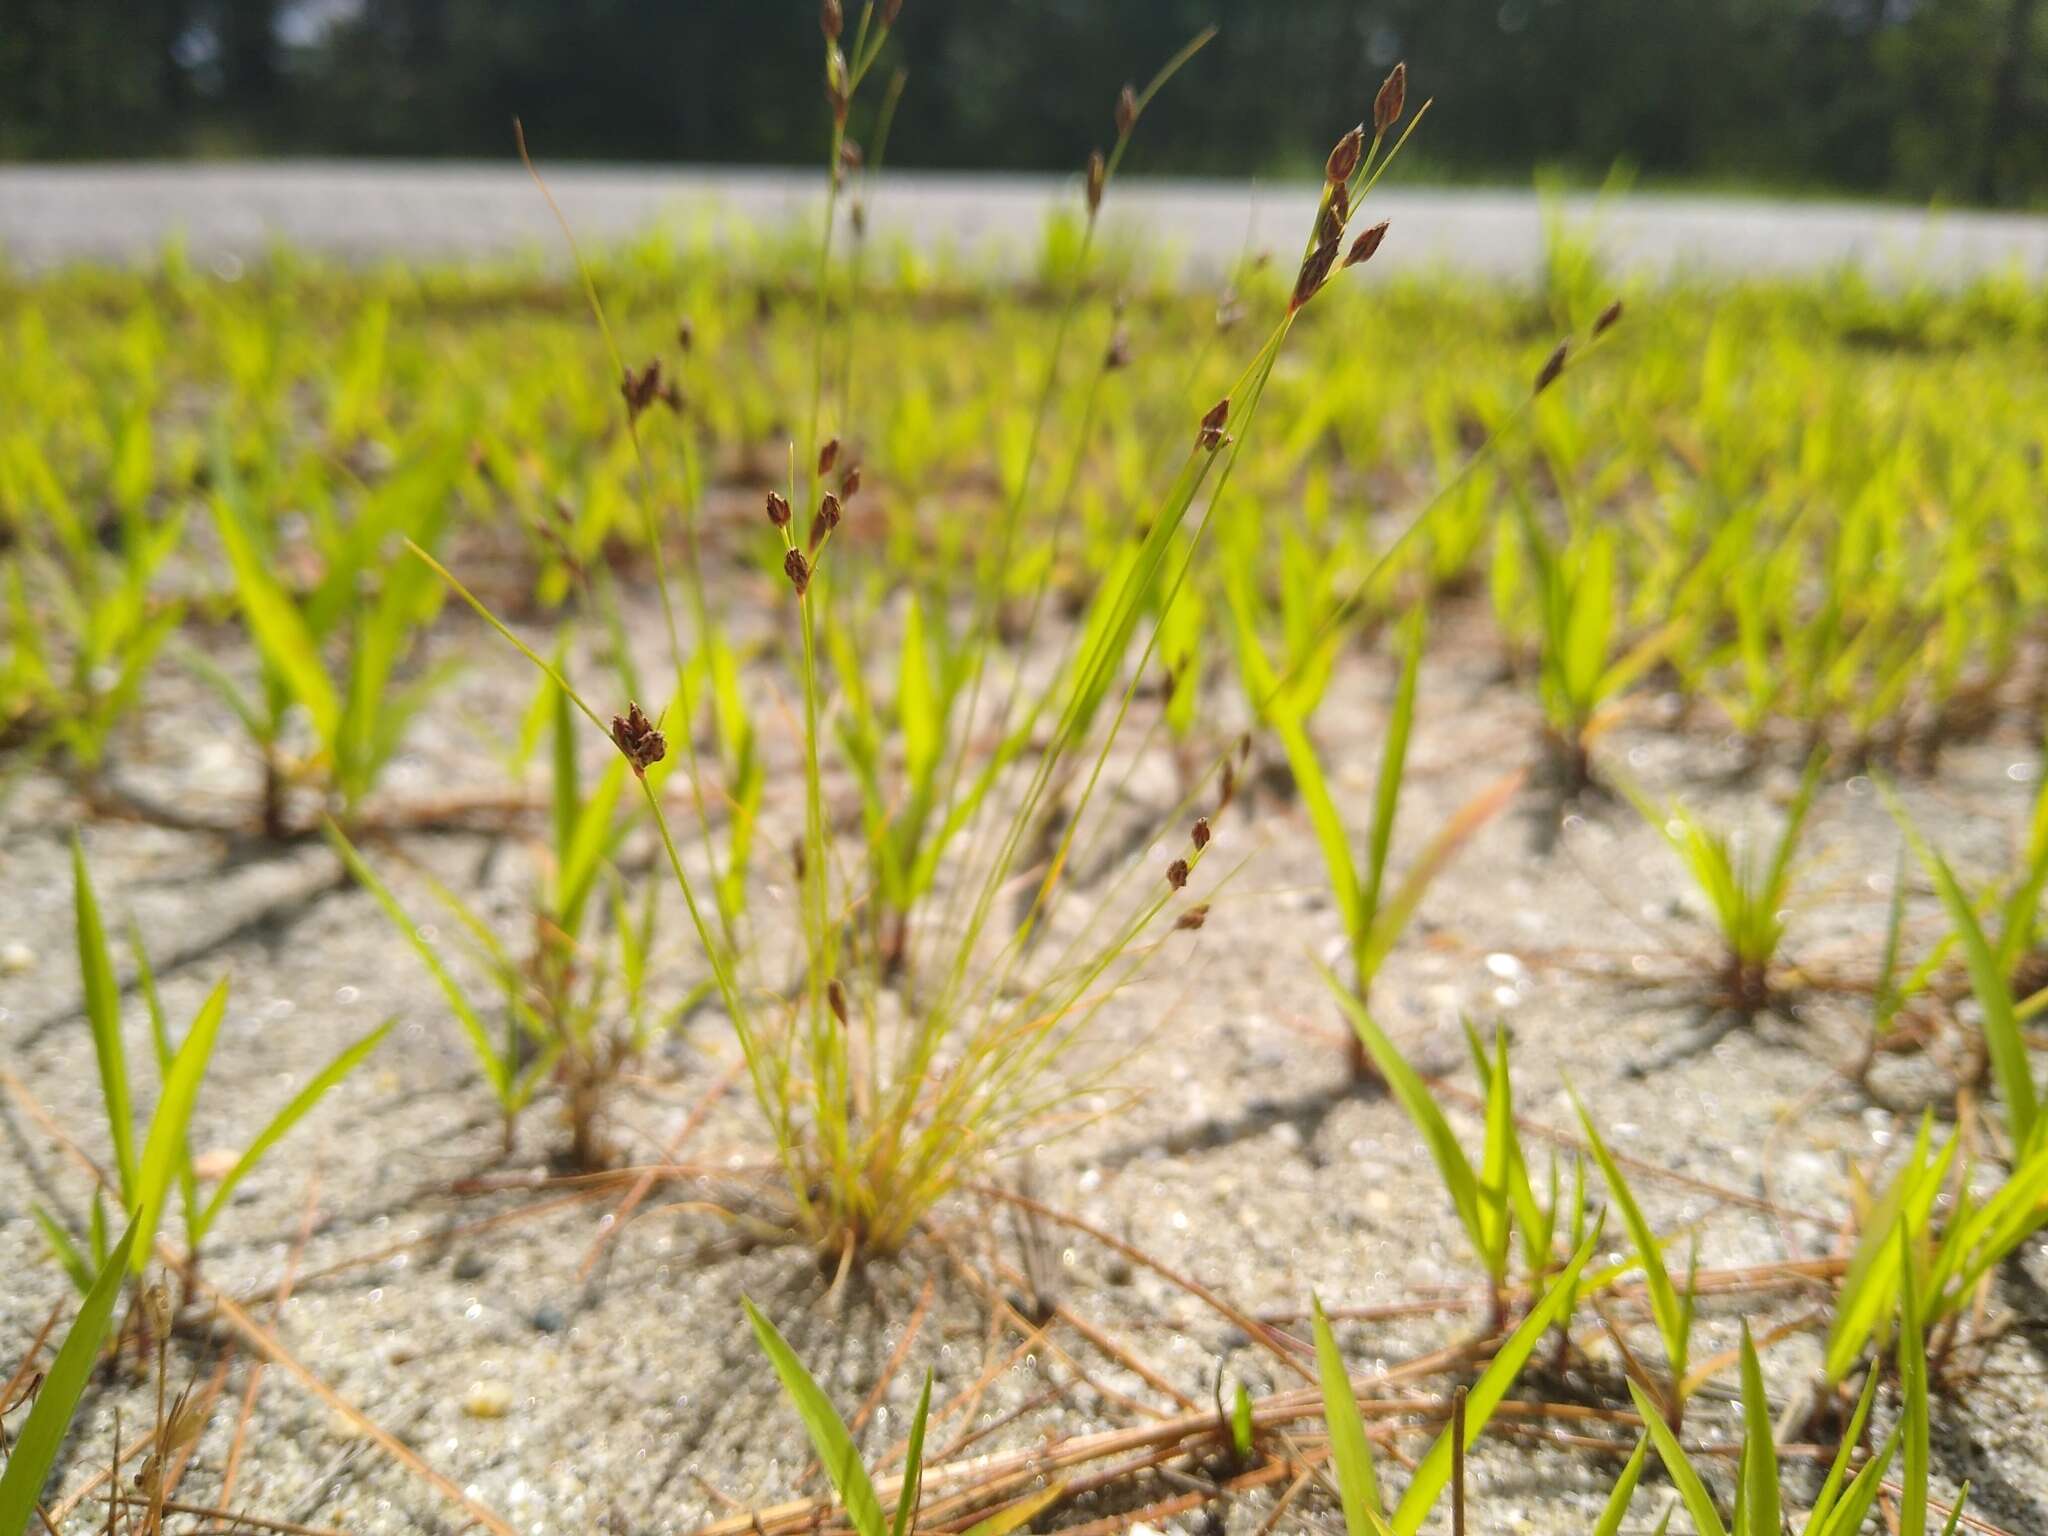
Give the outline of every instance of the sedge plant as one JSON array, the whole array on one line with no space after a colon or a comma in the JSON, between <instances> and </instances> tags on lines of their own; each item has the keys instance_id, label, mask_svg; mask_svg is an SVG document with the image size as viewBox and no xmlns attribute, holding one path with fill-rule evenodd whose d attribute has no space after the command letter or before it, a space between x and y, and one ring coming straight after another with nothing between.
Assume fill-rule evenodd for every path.
<instances>
[{"instance_id":1,"label":"sedge plant","mask_svg":"<svg viewBox=\"0 0 2048 1536\"><path fill-rule=\"evenodd\" d=\"M629 775L628 761L615 755L594 785L586 789L577 755L579 733L568 696L552 677L543 678L537 705L548 724L550 751L549 841L541 851L527 943L506 940L459 894L421 870L422 878L497 991L503 1029L493 1030L478 1002L360 851L332 820L326 825L329 840L356 881L369 892L433 976L458 1021L501 1112L505 1150L511 1151L518 1116L551 1078L559 1089L568 1136L567 1159L576 1169L598 1169L610 1159L604 1125L610 1088L650 1042L658 1027L646 981L655 936L656 886L648 882L634 902L611 862L626 825L618 812Z\"/></svg>"}]
</instances>

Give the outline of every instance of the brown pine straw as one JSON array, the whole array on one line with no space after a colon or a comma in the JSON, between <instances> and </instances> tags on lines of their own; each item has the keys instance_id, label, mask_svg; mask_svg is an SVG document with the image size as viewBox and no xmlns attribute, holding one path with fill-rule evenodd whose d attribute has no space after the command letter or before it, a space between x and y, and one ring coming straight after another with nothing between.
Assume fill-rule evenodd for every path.
<instances>
[{"instance_id":1,"label":"brown pine straw","mask_svg":"<svg viewBox=\"0 0 2048 1536\"><path fill-rule=\"evenodd\" d=\"M1122 1239L1070 1213L1066 1213L1033 1198L992 1185L978 1184L968 1187L987 1198L1004 1201L1094 1238L1134 1263L1139 1263L1209 1305L1305 1380L1314 1381L1314 1375L1298 1358L1306 1348L1297 1340L1249 1315L1198 1281L1181 1274Z\"/></svg>"},{"instance_id":2,"label":"brown pine straw","mask_svg":"<svg viewBox=\"0 0 2048 1536\"><path fill-rule=\"evenodd\" d=\"M345 1536L331 1528L310 1526L283 1520L267 1518L244 1512L200 1504L166 1500L161 1507L164 1512L192 1515L223 1523L231 1528L247 1528L277 1533L283 1536ZM145 1506L150 1501L124 1495L113 1498L110 1502L118 1508Z\"/></svg>"},{"instance_id":3,"label":"brown pine straw","mask_svg":"<svg viewBox=\"0 0 2048 1536\"><path fill-rule=\"evenodd\" d=\"M248 1429L252 1421L266 1363L256 1359L250 1366L225 1466L218 1502L231 1505ZM314 1226L318 1207L319 1178L317 1170L308 1182L306 1201L300 1225L273 1299L271 1316L274 1322L280 1318L290 1297L296 1273Z\"/></svg>"},{"instance_id":4,"label":"brown pine straw","mask_svg":"<svg viewBox=\"0 0 2048 1536\"><path fill-rule=\"evenodd\" d=\"M588 1280L610 1238L621 1230L687 1141L701 1125L715 1104L737 1080L746 1063L743 1058L736 1060L691 1111L663 1152L663 1164L646 1168L641 1171L624 1199L601 1225L576 1273L579 1281Z\"/></svg>"}]
</instances>

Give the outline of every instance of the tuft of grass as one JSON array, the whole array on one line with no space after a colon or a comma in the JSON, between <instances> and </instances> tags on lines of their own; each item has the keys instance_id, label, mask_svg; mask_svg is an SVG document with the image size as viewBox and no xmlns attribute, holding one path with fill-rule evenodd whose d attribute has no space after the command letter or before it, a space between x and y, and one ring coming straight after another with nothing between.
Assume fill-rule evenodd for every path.
<instances>
[{"instance_id":1,"label":"tuft of grass","mask_svg":"<svg viewBox=\"0 0 2048 1536\"><path fill-rule=\"evenodd\" d=\"M130 1082L109 945L80 841L72 842L77 951L114 1168L108 1183L137 1238L131 1246L131 1275L139 1278L153 1254L157 1231L174 1183L181 1194L188 1262L200 1263L203 1242L235 1189L317 1104L376 1050L396 1023L390 1019L342 1049L275 1113L219 1179L210 1197L201 1199L187 1131L227 1008L229 983L224 977L214 988L175 1047L139 935L133 944L138 980L148 1006L161 1089L138 1150ZM70 1230L41 1205L31 1209L58 1259L81 1292L86 1292L111 1251L101 1190L96 1190L90 1211L87 1246L82 1250Z\"/></svg>"},{"instance_id":2,"label":"tuft of grass","mask_svg":"<svg viewBox=\"0 0 2048 1536\"><path fill-rule=\"evenodd\" d=\"M1644 819L1657 828L1680 858L1712 912L1721 939L1722 951L1711 1000L1746 1021L1780 1004L1780 991L1771 978L1786 931L1798 847L1820 785L1823 756L1817 752L1810 758L1767 858L1759 859L1756 845L1709 824L1681 803L1659 808L1631 789L1630 795Z\"/></svg>"}]
</instances>

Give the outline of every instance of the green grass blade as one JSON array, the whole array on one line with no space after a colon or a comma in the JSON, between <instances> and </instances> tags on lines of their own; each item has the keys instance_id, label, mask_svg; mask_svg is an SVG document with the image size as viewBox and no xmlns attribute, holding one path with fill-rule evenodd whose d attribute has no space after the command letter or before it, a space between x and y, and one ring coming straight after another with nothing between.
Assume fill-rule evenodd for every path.
<instances>
[{"instance_id":1,"label":"green grass blade","mask_svg":"<svg viewBox=\"0 0 2048 1536\"><path fill-rule=\"evenodd\" d=\"M394 897L365 862L331 818L323 823L328 839L354 878L373 896L439 984L502 1106L511 1107L515 1088L513 1064L498 1047L464 991Z\"/></svg>"},{"instance_id":2,"label":"green grass blade","mask_svg":"<svg viewBox=\"0 0 2048 1536\"><path fill-rule=\"evenodd\" d=\"M1402 668L1388 727L1376 786L1361 904L1365 923L1371 924L1377 912L1405 768L1405 762L1414 719L1419 668L1424 648L1426 611L1419 603L1402 624Z\"/></svg>"},{"instance_id":3,"label":"green grass blade","mask_svg":"<svg viewBox=\"0 0 2048 1536\"><path fill-rule=\"evenodd\" d=\"M1424 1138L1476 1252L1483 1257L1487 1250L1487 1230L1482 1211L1478 1177L1422 1078L1409 1065L1349 990L1325 967L1318 965L1376 1066Z\"/></svg>"},{"instance_id":4,"label":"green grass blade","mask_svg":"<svg viewBox=\"0 0 2048 1536\"><path fill-rule=\"evenodd\" d=\"M903 1477L897 1507L891 1527L891 1536L909 1536L919 1500L922 1469L922 1458L933 1380L932 1372L928 1367L910 1430Z\"/></svg>"},{"instance_id":5,"label":"green grass blade","mask_svg":"<svg viewBox=\"0 0 2048 1536\"><path fill-rule=\"evenodd\" d=\"M23 1536L31 1521L80 1399L92 1373L129 1269L130 1254L138 1247L139 1220L131 1222L92 1283L79 1312L44 1377L40 1389L0 1474L0 1536Z\"/></svg>"},{"instance_id":6,"label":"green grass blade","mask_svg":"<svg viewBox=\"0 0 2048 1536\"><path fill-rule=\"evenodd\" d=\"M1650 1444L1649 1436L1645 1435L1639 1439L1612 1491L1601 1516L1591 1536L1617 1536L1641 1477Z\"/></svg>"},{"instance_id":7,"label":"green grass blade","mask_svg":"<svg viewBox=\"0 0 2048 1536\"><path fill-rule=\"evenodd\" d=\"M1668 1473L1693 1521L1699 1536L1729 1536L1712 1499L1677 1438L1665 1421L1661 1410L1633 1379L1627 1383L1638 1411Z\"/></svg>"},{"instance_id":8,"label":"green grass blade","mask_svg":"<svg viewBox=\"0 0 2048 1536\"><path fill-rule=\"evenodd\" d=\"M167 1016L157 986L154 971L138 926L131 919L129 930L130 947L135 966L138 986L144 998L149 1016L159 1081L168 1073L175 1053L170 1040ZM179 1147L177 1174L181 1203L185 1218L188 1251L196 1251L201 1228L199 1222L201 1207L197 1192L197 1179L193 1168L188 1137Z\"/></svg>"},{"instance_id":9,"label":"green grass blade","mask_svg":"<svg viewBox=\"0 0 2048 1536\"><path fill-rule=\"evenodd\" d=\"M1900 1264L1900 1322L1897 1345L1897 1365L1902 1399L1903 1465L1898 1528L1902 1536L1926 1536L1930 1455L1929 1393L1923 1315L1913 1257L1911 1235L1903 1221L1895 1232Z\"/></svg>"},{"instance_id":10,"label":"green grass blade","mask_svg":"<svg viewBox=\"0 0 2048 1536\"><path fill-rule=\"evenodd\" d=\"M1561 1318L1576 1296L1579 1277L1601 1236L1596 1224L1539 1303L1530 1310L1495 1355L1472 1388L1466 1400L1464 1448L1468 1452L1547 1331ZM1447 1427L1419 1464L1390 1524L1394 1536L1415 1536L1451 1477L1453 1461L1452 1429Z\"/></svg>"},{"instance_id":11,"label":"green grass blade","mask_svg":"<svg viewBox=\"0 0 2048 1536\"><path fill-rule=\"evenodd\" d=\"M236 1186L285 1135L335 1086L355 1071L391 1032L397 1021L395 1015L338 1053L256 1136L221 1180L199 1221L200 1233L208 1230Z\"/></svg>"},{"instance_id":12,"label":"green grass blade","mask_svg":"<svg viewBox=\"0 0 2048 1536\"><path fill-rule=\"evenodd\" d=\"M1983 1032L2015 1142L2024 1148L2030 1144L2039 1112L2037 1094L2031 1077L2025 1041L2015 1014L2009 983L1966 895L1943 856L1929 848L1922 851L1952 922L1960 934L1972 986L1983 1015Z\"/></svg>"},{"instance_id":13,"label":"green grass blade","mask_svg":"<svg viewBox=\"0 0 2048 1536\"><path fill-rule=\"evenodd\" d=\"M44 1234L54 1256L82 1295L90 1291L94 1278L94 1272L68 1232L40 1203L30 1206L31 1215Z\"/></svg>"},{"instance_id":14,"label":"green grass blade","mask_svg":"<svg viewBox=\"0 0 2048 1536\"><path fill-rule=\"evenodd\" d=\"M1779 1467L1768 1400L1765 1393L1758 1356L1746 1320L1741 1327L1741 1382L1744 1428L1743 1476L1737 1523L1738 1536L1782 1536L1783 1518L1779 1488Z\"/></svg>"},{"instance_id":15,"label":"green grass blade","mask_svg":"<svg viewBox=\"0 0 2048 1536\"><path fill-rule=\"evenodd\" d=\"M1330 1452L1349 1536L1370 1536L1369 1518L1379 1517L1384 1509L1369 1442L1350 1379L1319 1300L1312 1298L1312 1315L1317 1367L1330 1443Z\"/></svg>"},{"instance_id":16,"label":"green grass blade","mask_svg":"<svg viewBox=\"0 0 2048 1536\"><path fill-rule=\"evenodd\" d=\"M857 1450L837 1411L774 1325L744 1296L742 1303L760 1346L767 1355L806 1429L822 1464L838 1493L857 1536L888 1536L888 1524Z\"/></svg>"},{"instance_id":17,"label":"green grass blade","mask_svg":"<svg viewBox=\"0 0 2048 1536\"><path fill-rule=\"evenodd\" d=\"M1815 1536L1823 1529L1839 1495L1852 1454L1862 1442L1862 1433L1875 1397L1879 1374L1873 1371L1868 1374L1864 1388L1835 1456L1802 1529L1802 1536Z\"/></svg>"},{"instance_id":18,"label":"green grass blade","mask_svg":"<svg viewBox=\"0 0 2048 1536\"><path fill-rule=\"evenodd\" d=\"M223 977L201 1007L178 1050L165 1081L138 1164L138 1184L130 1206L139 1234L130 1258L133 1273L139 1276L149 1262L158 1224L172 1178L183 1155L189 1123L225 1013L230 983Z\"/></svg>"},{"instance_id":19,"label":"green grass blade","mask_svg":"<svg viewBox=\"0 0 2048 1536\"><path fill-rule=\"evenodd\" d=\"M1821 1531L1820 1536L1854 1536L1863 1529L1867 1517L1881 1489L1883 1477L1897 1453L1901 1430L1896 1426L1883 1445L1853 1481Z\"/></svg>"},{"instance_id":20,"label":"green grass blade","mask_svg":"<svg viewBox=\"0 0 2048 1536\"><path fill-rule=\"evenodd\" d=\"M305 708L323 745L336 742L342 714L342 702L324 666L317 642L298 608L268 570L237 510L216 498L214 518L229 560L238 596L253 640L270 666L283 678L294 699Z\"/></svg>"},{"instance_id":21,"label":"green grass blade","mask_svg":"<svg viewBox=\"0 0 2048 1536\"><path fill-rule=\"evenodd\" d=\"M86 1009L94 1046L120 1190L131 1207L136 1178L132 1104L119 1018L119 1000L105 930L78 836L74 830L72 844L77 949Z\"/></svg>"},{"instance_id":22,"label":"green grass blade","mask_svg":"<svg viewBox=\"0 0 2048 1536\"><path fill-rule=\"evenodd\" d=\"M1653 1313L1663 1336L1672 1373L1674 1392L1685 1369L1689 1331L1686 1308L1673 1284L1662 1257L1660 1244L1586 1109L1573 1090L1571 1095L1585 1134L1614 1202L1618 1205L1642 1262Z\"/></svg>"}]
</instances>

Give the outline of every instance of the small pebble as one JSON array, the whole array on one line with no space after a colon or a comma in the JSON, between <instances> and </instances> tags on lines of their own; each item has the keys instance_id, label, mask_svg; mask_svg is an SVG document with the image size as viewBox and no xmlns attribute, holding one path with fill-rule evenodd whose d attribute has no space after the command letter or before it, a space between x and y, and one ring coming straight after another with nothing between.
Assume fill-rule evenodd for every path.
<instances>
[{"instance_id":1,"label":"small pebble","mask_svg":"<svg viewBox=\"0 0 2048 1536\"><path fill-rule=\"evenodd\" d=\"M461 1281L472 1281L480 1278L489 1270L486 1261L474 1250L466 1250L456 1258L452 1272L454 1278Z\"/></svg>"},{"instance_id":2,"label":"small pebble","mask_svg":"<svg viewBox=\"0 0 2048 1536\"><path fill-rule=\"evenodd\" d=\"M463 1402L463 1411L472 1418L492 1420L504 1417L512 1405L512 1393L510 1387L499 1381L478 1381L471 1386Z\"/></svg>"},{"instance_id":3,"label":"small pebble","mask_svg":"<svg viewBox=\"0 0 2048 1536\"><path fill-rule=\"evenodd\" d=\"M566 1320L561 1310L550 1304L543 1304L531 1316L531 1326L538 1332L551 1335L558 1333L566 1326Z\"/></svg>"},{"instance_id":4,"label":"small pebble","mask_svg":"<svg viewBox=\"0 0 2048 1536\"><path fill-rule=\"evenodd\" d=\"M11 941L0 946L0 971L10 975L26 973L36 965L38 958L34 950L24 943L17 941Z\"/></svg>"}]
</instances>

